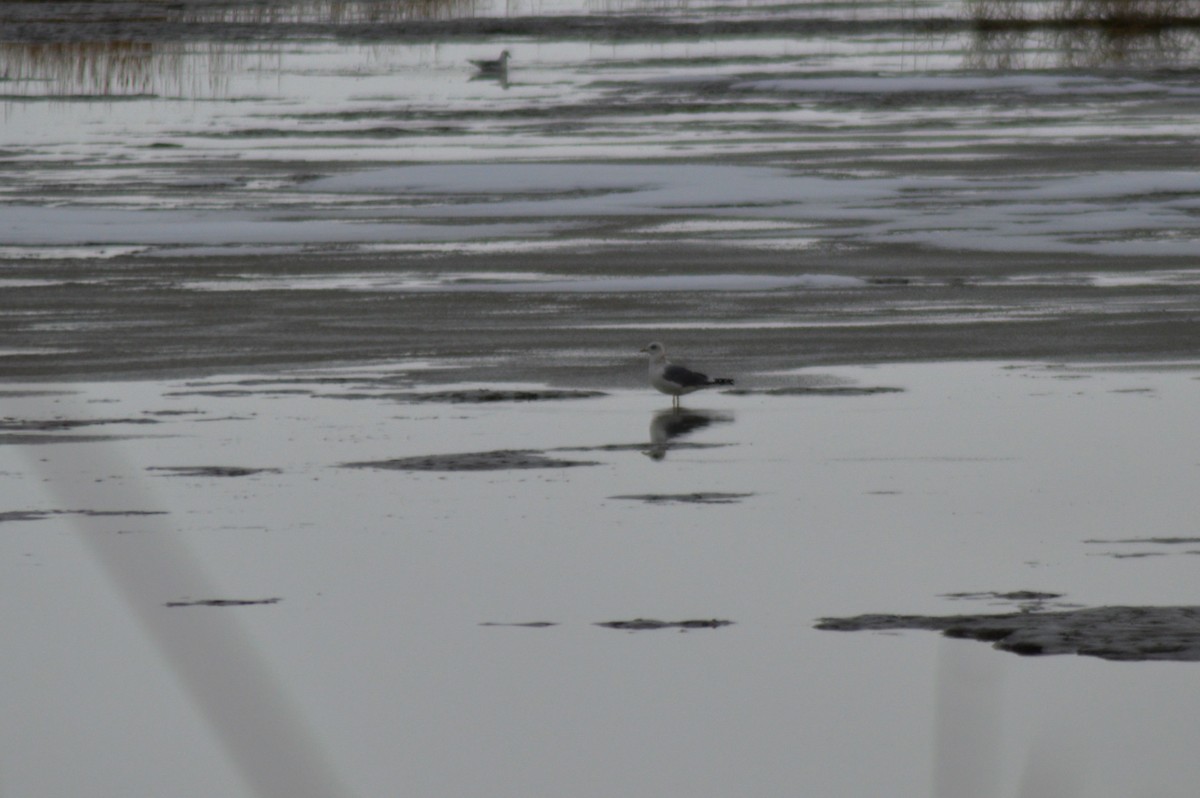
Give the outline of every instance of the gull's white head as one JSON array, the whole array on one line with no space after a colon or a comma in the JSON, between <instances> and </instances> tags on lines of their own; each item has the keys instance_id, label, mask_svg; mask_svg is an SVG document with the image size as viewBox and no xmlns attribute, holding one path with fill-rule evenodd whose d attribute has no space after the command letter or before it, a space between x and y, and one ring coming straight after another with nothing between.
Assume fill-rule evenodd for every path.
<instances>
[{"instance_id":1,"label":"gull's white head","mask_svg":"<svg viewBox=\"0 0 1200 798\"><path fill-rule=\"evenodd\" d=\"M665 348L660 342L652 342L640 350L643 353L649 354L652 359L665 358Z\"/></svg>"}]
</instances>

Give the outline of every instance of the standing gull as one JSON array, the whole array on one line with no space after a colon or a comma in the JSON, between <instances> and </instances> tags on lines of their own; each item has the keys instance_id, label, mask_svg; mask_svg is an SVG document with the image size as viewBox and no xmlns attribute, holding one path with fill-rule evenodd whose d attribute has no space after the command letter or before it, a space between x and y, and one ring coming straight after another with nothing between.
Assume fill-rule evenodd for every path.
<instances>
[{"instance_id":1,"label":"standing gull","mask_svg":"<svg viewBox=\"0 0 1200 798\"><path fill-rule=\"evenodd\" d=\"M477 69L481 75L506 75L508 62L511 56L509 50L504 50L498 59L492 60L471 60L471 62Z\"/></svg>"},{"instance_id":2,"label":"standing gull","mask_svg":"<svg viewBox=\"0 0 1200 798\"><path fill-rule=\"evenodd\" d=\"M653 342L640 351L649 355L649 381L656 389L673 397L672 406L679 407L679 396L707 387L719 385L732 385L734 380L726 378L711 379L706 375L672 363L667 360L665 348L661 343Z\"/></svg>"}]
</instances>

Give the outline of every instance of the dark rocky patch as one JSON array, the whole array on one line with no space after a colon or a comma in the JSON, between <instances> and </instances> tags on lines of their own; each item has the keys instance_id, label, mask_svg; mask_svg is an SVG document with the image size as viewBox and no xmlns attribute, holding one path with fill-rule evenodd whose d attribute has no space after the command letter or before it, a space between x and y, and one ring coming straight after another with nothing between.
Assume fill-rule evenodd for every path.
<instances>
[{"instance_id":1,"label":"dark rocky patch","mask_svg":"<svg viewBox=\"0 0 1200 798\"><path fill-rule=\"evenodd\" d=\"M563 460L546 456L544 452L533 450L496 450L498 451L419 456L379 461L345 463L342 467L357 468L368 468L411 471L443 471L454 472L556 468L599 465L594 461Z\"/></svg>"},{"instance_id":2,"label":"dark rocky patch","mask_svg":"<svg viewBox=\"0 0 1200 798\"><path fill-rule=\"evenodd\" d=\"M229 607L278 604L283 599L278 597L261 599L215 599L193 600L182 600L166 602L164 606L169 607L190 607L195 606L218 607Z\"/></svg>"},{"instance_id":3,"label":"dark rocky patch","mask_svg":"<svg viewBox=\"0 0 1200 798\"><path fill-rule=\"evenodd\" d=\"M278 468L259 468L228 466L182 466L180 467L148 467L147 471L155 471L168 472L168 476L195 477L240 477L263 473L282 473Z\"/></svg>"},{"instance_id":4,"label":"dark rocky patch","mask_svg":"<svg viewBox=\"0 0 1200 798\"><path fill-rule=\"evenodd\" d=\"M621 621L599 622L594 625L609 628L633 631L654 630L673 628L684 630L694 629L717 628L732 625L733 621L716 619L706 620L690 620L671 622L640 618L635 620Z\"/></svg>"},{"instance_id":5,"label":"dark rocky patch","mask_svg":"<svg viewBox=\"0 0 1200 798\"><path fill-rule=\"evenodd\" d=\"M922 629L942 632L945 636L991 642L995 648L1026 656L1064 654L1073 654L1125 661L1163 660L1200 661L1200 606L1138 607L1117 606L1050 612L1024 612L988 615L918 616L877 614L843 618L823 618L815 627L819 629L834 631L883 631Z\"/></svg>"},{"instance_id":6,"label":"dark rocky patch","mask_svg":"<svg viewBox=\"0 0 1200 798\"><path fill-rule=\"evenodd\" d=\"M698 492L679 494L643 494L610 496L609 499L634 500L650 503L681 503L704 504L723 504L738 503L743 499L756 494L750 493Z\"/></svg>"}]
</instances>

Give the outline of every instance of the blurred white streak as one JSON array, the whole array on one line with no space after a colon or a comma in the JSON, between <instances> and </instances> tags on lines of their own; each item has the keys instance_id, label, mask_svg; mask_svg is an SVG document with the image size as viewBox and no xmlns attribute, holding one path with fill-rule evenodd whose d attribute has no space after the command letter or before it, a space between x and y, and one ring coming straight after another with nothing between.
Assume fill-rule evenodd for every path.
<instances>
[{"instance_id":1,"label":"blurred white streak","mask_svg":"<svg viewBox=\"0 0 1200 798\"><path fill-rule=\"evenodd\" d=\"M143 527L149 534L117 535L96 532L88 515L73 516L78 534L125 602L132 615L161 654L254 794L262 798L332 798L349 795L323 750L237 620L236 611L211 607L167 608L164 603L184 596L199 599L219 597L184 540L174 530L170 514L145 517ZM50 494L64 507L113 507L142 511L169 510L158 505L143 478L124 464L116 443L95 442L74 447L76 458L29 459L41 471ZM74 418L87 418L86 407L71 408Z\"/></svg>"},{"instance_id":2,"label":"blurred white streak","mask_svg":"<svg viewBox=\"0 0 1200 798\"><path fill-rule=\"evenodd\" d=\"M939 666L937 671L933 773L934 795L938 798L983 798L1008 794L1002 762L1004 671L1000 653L976 643L943 639L940 644Z\"/></svg>"},{"instance_id":3,"label":"blurred white streak","mask_svg":"<svg viewBox=\"0 0 1200 798\"><path fill-rule=\"evenodd\" d=\"M1070 727L1074 722L1070 715L1059 716L1057 709L1047 713L1046 721L1035 737L1028 741L1017 795L1021 798L1039 798L1046 795L1055 798L1075 798L1088 794L1084 775L1095 770L1088 771L1087 754L1075 748L1078 742L1078 736L1071 733Z\"/></svg>"}]
</instances>

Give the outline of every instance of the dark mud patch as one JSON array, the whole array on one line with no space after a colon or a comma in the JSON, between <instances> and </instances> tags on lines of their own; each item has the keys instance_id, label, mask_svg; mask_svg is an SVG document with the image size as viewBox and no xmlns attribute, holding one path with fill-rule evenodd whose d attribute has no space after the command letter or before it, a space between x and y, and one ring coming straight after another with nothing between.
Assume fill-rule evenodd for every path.
<instances>
[{"instance_id":1,"label":"dark mud patch","mask_svg":"<svg viewBox=\"0 0 1200 798\"><path fill-rule=\"evenodd\" d=\"M542 621L534 621L532 622L483 622L479 624L480 626L491 627L507 627L530 628L546 628L560 625L556 622Z\"/></svg>"},{"instance_id":2,"label":"dark mud patch","mask_svg":"<svg viewBox=\"0 0 1200 798\"><path fill-rule=\"evenodd\" d=\"M743 388L727 390L722 393L733 395L799 396L866 396L904 392L904 388L881 386L866 387L850 386L782 386L771 388Z\"/></svg>"},{"instance_id":3,"label":"dark mud patch","mask_svg":"<svg viewBox=\"0 0 1200 798\"><path fill-rule=\"evenodd\" d=\"M254 377L232 380L196 380L184 382L183 387L195 389L207 388L211 389L223 386L238 389L285 386L336 385L357 385L369 380L361 376L337 376L313 374L281 377ZM403 372L398 376L377 375L368 379L373 383L392 383L399 379L410 382L409 376Z\"/></svg>"},{"instance_id":4,"label":"dark mud patch","mask_svg":"<svg viewBox=\"0 0 1200 798\"><path fill-rule=\"evenodd\" d=\"M1118 606L1051 612L1022 612L1005 614L936 616L874 615L821 619L815 628L832 631L889 631L915 629L938 631L948 637L969 639L992 643L995 648L1026 656L1073 654L1122 661L1169 660L1178 661L1200 661L1200 606L1164 607L1122 607Z\"/></svg>"},{"instance_id":5,"label":"dark mud patch","mask_svg":"<svg viewBox=\"0 0 1200 798\"><path fill-rule=\"evenodd\" d=\"M184 600L166 602L164 606L173 608L202 606L207 607L233 607L277 604L283 600L279 597L258 599L218 599Z\"/></svg>"},{"instance_id":6,"label":"dark mud patch","mask_svg":"<svg viewBox=\"0 0 1200 798\"><path fill-rule=\"evenodd\" d=\"M76 515L88 517L121 517L159 515L166 515L165 511L132 510L124 511L75 510L48 510L44 511L14 511L0 512L0 523L19 521L34 521L62 515Z\"/></svg>"},{"instance_id":7,"label":"dark mud patch","mask_svg":"<svg viewBox=\"0 0 1200 798\"><path fill-rule=\"evenodd\" d=\"M261 468L230 466L195 466L161 467L147 467L147 471L165 472L163 476L196 477L242 477L265 473L277 474L282 473L280 469L274 468Z\"/></svg>"},{"instance_id":8,"label":"dark mud patch","mask_svg":"<svg viewBox=\"0 0 1200 798\"><path fill-rule=\"evenodd\" d=\"M1188 545L1192 546L1200 545L1200 538L1194 537L1147 537L1109 540L1093 539L1085 540L1084 544L1095 545L1115 545L1174 547ZM1189 549L1181 551L1161 548L1157 550L1145 550L1094 552L1090 556L1102 556L1117 559L1139 559L1166 556L1173 554L1180 554L1195 555L1200 554L1200 550L1194 549Z\"/></svg>"},{"instance_id":9,"label":"dark mud patch","mask_svg":"<svg viewBox=\"0 0 1200 798\"><path fill-rule=\"evenodd\" d=\"M595 461L566 460L550 457L538 450L497 450L497 451L432 455L377 461L346 463L342 467L411 471L465 472L507 470L565 468L600 465Z\"/></svg>"},{"instance_id":10,"label":"dark mud patch","mask_svg":"<svg viewBox=\"0 0 1200 798\"><path fill-rule=\"evenodd\" d=\"M675 503L696 504L733 504L755 495L754 493L701 492L678 494L640 494L611 496L610 499L640 501L653 504Z\"/></svg>"},{"instance_id":11,"label":"dark mud patch","mask_svg":"<svg viewBox=\"0 0 1200 798\"><path fill-rule=\"evenodd\" d=\"M1200 544L1200 537L1149 537L1143 538L1115 539L1111 540L1093 539L1084 540L1084 544L1097 544L1116 545L1120 544L1143 545L1149 544L1156 545L1195 545Z\"/></svg>"},{"instance_id":12,"label":"dark mud patch","mask_svg":"<svg viewBox=\"0 0 1200 798\"><path fill-rule=\"evenodd\" d=\"M146 418L70 419L66 418L44 419L16 419L9 417L0 419L0 432L47 432L71 430L86 427L102 425L127 424L155 424L159 422L155 419Z\"/></svg>"},{"instance_id":13,"label":"dark mud patch","mask_svg":"<svg viewBox=\"0 0 1200 798\"><path fill-rule=\"evenodd\" d=\"M395 392L383 394L363 393L329 394L325 398L362 399L388 399L400 402L415 403L468 404L509 403L570 400L594 398L606 396L606 392L585 390L522 390L470 389L427 392Z\"/></svg>"},{"instance_id":14,"label":"dark mud patch","mask_svg":"<svg viewBox=\"0 0 1200 798\"><path fill-rule=\"evenodd\" d=\"M85 435L46 433L0 433L0 446L33 446L47 444L89 443L102 442L111 442L144 438L149 436L123 435Z\"/></svg>"},{"instance_id":15,"label":"dark mud patch","mask_svg":"<svg viewBox=\"0 0 1200 798\"><path fill-rule=\"evenodd\" d=\"M731 625L733 621L716 619L673 621L672 622L639 618L634 620L620 621L598 622L596 626L614 629L633 631L676 629L683 631L694 629L713 629Z\"/></svg>"},{"instance_id":16,"label":"dark mud patch","mask_svg":"<svg viewBox=\"0 0 1200 798\"><path fill-rule=\"evenodd\" d=\"M57 396L73 395L77 392L60 390L22 389L10 389L6 390L0 390L0 400L7 399L34 398Z\"/></svg>"},{"instance_id":17,"label":"dark mud patch","mask_svg":"<svg viewBox=\"0 0 1200 798\"><path fill-rule=\"evenodd\" d=\"M996 591L964 592L943 594L939 597L955 601L981 601L993 606L1004 606L1013 607L1023 613L1028 613L1067 609L1079 609L1082 605L1061 601L1065 594L1049 592L1025 590L1002 592Z\"/></svg>"},{"instance_id":18,"label":"dark mud patch","mask_svg":"<svg viewBox=\"0 0 1200 798\"><path fill-rule=\"evenodd\" d=\"M198 388L199 389L173 391L162 393L164 397L230 398L286 396L310 396L315 395L314 389L298 388L264 388L260 389L242 388Z\"/></svg>"},{"instance_id":19,"label":"dark mud patch","mask_svg":"<svg viewBox=\"0 0 1200 798\"><path fill-rule=\"evenodd\" d=\"M1040 604L1062 598L1064 594L1047 592L1023 590L1004 592L991 591L975 592L965 592L944 594L940 597L956 600L985 600L1003 602L1011 602L1025 605L1032 604Z\"/></svg>"}]
</instances>

